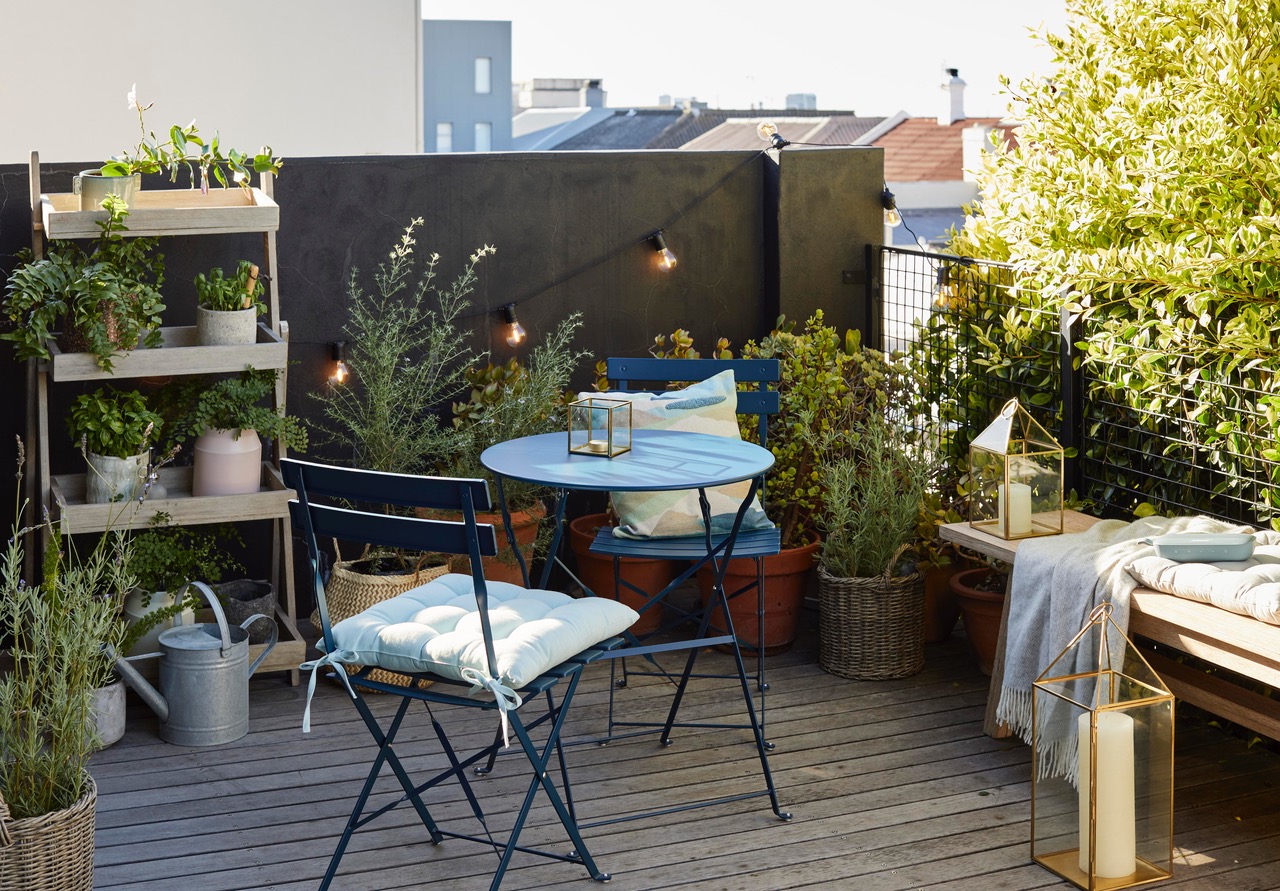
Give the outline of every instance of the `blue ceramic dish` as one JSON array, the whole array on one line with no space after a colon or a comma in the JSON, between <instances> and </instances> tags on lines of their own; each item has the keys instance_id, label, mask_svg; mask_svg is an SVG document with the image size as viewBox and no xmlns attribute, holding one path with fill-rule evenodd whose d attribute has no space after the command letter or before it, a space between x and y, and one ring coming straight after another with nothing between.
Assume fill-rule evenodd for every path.
<instances>
[{"instance_id":1,"label":"blue ceramic dish","mask_svg":"<svg viewBox=\"0 0 1280 891\"><path fill-rule=\"evenodd\" d=\"M1251 558L1256 540L1252 535L1243 533L1172 533L1147 539L1155 548L1157 556L1178 562L1239 562Z\"/></svg>"}]
</instances>

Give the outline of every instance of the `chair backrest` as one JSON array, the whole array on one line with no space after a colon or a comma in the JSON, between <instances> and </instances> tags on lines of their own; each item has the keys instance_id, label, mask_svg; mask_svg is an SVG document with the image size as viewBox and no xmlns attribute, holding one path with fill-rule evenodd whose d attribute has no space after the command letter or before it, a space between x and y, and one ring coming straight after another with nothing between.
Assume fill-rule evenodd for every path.
<instances>
[{"instance_id":1,"label":"chair backrest","mask_svg":"<svg viewBox=\"0 0 1280 891\"><path fill-rule=\"evenodd\" d=\"M780 381L780 363L778 359L695 359L646 357L642 358L608 358L606 375L612 386L621 392L642 392L652 389L639 385L644 383L665 385L670 383L702 380L732 369L736 383L755 385L737 393L737 412L741 415L753 415L758 418L759 443L767 447L767 428L769 416L779 411L779 396L775 385Z\"/></svg>"},{"instance_id":2,"label":"chair backrest","mask_svg":"<svg viewBox=\"0 0 1280 891\"><path fill-rule=\"evenodd\" d=\"M407 475L325 465L285 458L280 462L284 483L298 495L289 503L292 522L306 542L326 650L332 653L334 645L320 565L318 539L324 537L410 551L468 555L491 676L497 676L487 605L487 591L481 558L497 554L497 539L493 525L476 523L476 512L493 509L485 480ZM428 509L461 513L462 521L420 518L386 512L390 506ZM326 503L336 501L359 507Z\"/></svg>"}]
</instances>

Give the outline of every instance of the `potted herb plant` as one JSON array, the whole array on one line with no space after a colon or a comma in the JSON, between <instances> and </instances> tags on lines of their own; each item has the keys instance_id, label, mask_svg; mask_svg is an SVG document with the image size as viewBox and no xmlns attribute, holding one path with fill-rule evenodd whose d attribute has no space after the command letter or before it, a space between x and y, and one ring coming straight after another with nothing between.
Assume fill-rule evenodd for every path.
<instances>
[{"instance_id":1,"label":"potted herb plant","mask_svg":"<svg viewBox=\"0 0 1280 891\"><path fill-rule=\"evenodd\" d=\"M112 371L114 354L141 346L159 346L161 314L165 307L159 289L163 280L163 256L157 252L157 238L125 238L128 209L121 199L111 195L102 203L108 217L98 223L101 233L89 251L70 241L52 242L48 255L36 261L25 251L25 262L10 275L6 287L2 310L14 327L0 337L14 343L18 359L50 359L49 340L59 331L59 347L65 352L91 352L103 371Z\"/></svg>"},{"instance_id":2,"label":"potted herb plant","mask_svg":"<svg viewBox=\"0 0 1280 891\"><path fill-rule=\"evenodd\" d=\"M256 341L258 316L266 312L266 306L261 299L265 289L259 279L259 267L246 260L241 260L234 275L226 278L221 267L212 268L207 276L203 273L197 274L194 281L198 299L196 314L197 344L204 345L252 344Z\"/></svg>"},{"instance_id":3,"label":"potted herb plant","mask_svg":"<svg viewBox=\"0 0 1280 891\"><path fill-rule=\"evenodd\" d=\"M275 388L277 371L248 369L237 376L214 381L202 376L185 378L167 385L161 399L164 410L169 416L169 437L178 444L194 437L192 491L193 496L250 494L260 490L262 469L262 437L279 441L295 450L304 451L307 444L307 430L299 419L281 414L264 404Z\"/></svg>"},{"instance_id":4,"label":"potted herb plant","mask_svg":"<svg viewBox=\"0 0 1280 891\"><path fill-rule=\"evenodd\" d=\"M146 483L149 466L149 445L163 425L161 416L149 408L145 397L136 390L124 392L110 387L102 387L94 391L77 396L67 420L72 439L82 447L87 463L85 494L86 502L97 503L132 500L140 495Z\"/></svg>"},{"instance_id":5,"label":"potted herb plant","mask_svg":"<svg viewBox=\"0 0 1280 891\"><path fill-rule=\"evenodd\" d=\"M209 527L176 526L168 514L162 511L155 514L147 528L129 535L124 568L133 584L123 601L122 614L130 629L123 642L122 651L131 654L158 652L158 637L162 631L172 626L175 617L181 614L183 623L194 623L194 610L200 602L198 597L190 595L178 599L187 585L194 580L212 584L220 582L225 572L242 571L242 567L227 548L244 543L234 524L220 524Z\"/></svg>"},{"instance_id":6,"label":"potted herb plant","mask_svg":"<svg viewBox=\"0 0 1280 891\"><path fill-rule=\"evenodd\" d=\"M824 537L818 567L820 619L819 664L827 671L845 677L872 679L906 677L923 668L924 587L917 556L907 552L916 545L919 516L932 478L934 461L901 429L874 412L859 420L827 428L807 427L816 454L840 452L820 467L817 478L823 490L823 505L817 521Z\"/></svg>"},{"instance_id":7,"label":"potted herb plant","mask_svg":"<svg viewBox=\"0 0 1280 891\"><path fill-rule=\"evenodd\" d=\"M0 849L0 873L8 887L92 888L96 787L86 765L98 742L93 716L94 693L104 676L104 646L118 635L118 602L100 594L109 588L116 562L106 550L85 561L71 559L59 548L47 549L43 576L37 583L25 575L23 567L28 538L42 527L26 528L20 521L25 505L15 504L15 518L7 545L0 552L0 627L5 628L11 658L0 674L0 814L7 840L22 856L9 857L9 848ZM19 442L18 476L22 474L23 456ZM56 528L47 522L43 529L56 537Z\"/></svg>"},{"instance_id":8,"label":"potted herb plant","mask_svg":"<svg viewBox=\"0 0 1280 891\"><path fill-rule=\"evenodd\" d=\"M167 132L164 140L145 127L144 114L154 103L139 105L135 83L127 95L129 109L136 112L141 135L138 145L107 161L100 168L81 171L75 182L75 191L81 195L81 210L96 210L107 193L117 195L128 203L141 187L141 174L166 173L175 183L181 170L189 171L192 187L199 185L202 192L208 192L210 175L224 188L233 182L247 189L251 172L278 174L283 162L272 155L269 146L254 155L223 147L217 135L207 142L198 131L194 119L185 126L173 125Z\"/></svg>"}]
</instances>

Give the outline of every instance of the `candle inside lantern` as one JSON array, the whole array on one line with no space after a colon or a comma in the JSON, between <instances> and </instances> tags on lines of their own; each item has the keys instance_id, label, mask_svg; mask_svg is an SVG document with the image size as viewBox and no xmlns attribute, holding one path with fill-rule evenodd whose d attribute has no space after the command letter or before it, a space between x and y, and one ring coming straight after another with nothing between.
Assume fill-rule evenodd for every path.
<instances>
[{"instance_id":1,"label":"candle inside lantern","mask_svg":"<svg viewBox=\"0 0 1280 891\"><path fill-rule=\"evenodd\" d=\"M999 527L1009 535L1022 535L1032 532L1031 486L1021 483L1009 483L1007 489L1005 485L998 486L997 509Z\"/></svg>"},{"instance_id":2,"label":"candle inside lantern","mask_svg":"<svg viewBox=\"0 0 1280 891\"><path fill-rule=\"evenodd\" d=\"M607 453L608 449L608 443L606 440L592 439L587 442L587 449L592 452L599 453Z\"/></svg>"},{"instance_id":3,"label":"candle inside lantern","mask_svg":"<svg viewBox=\"0 0 1280 891\"><path fill-rule=\"evenodd\" d=\"M1134 767L1134 720L1126 714L1105 711L1097 713L1096 834L1097 845L1095 877L1122 879L1136 872L1135 778ZM1078 718L1079 865L1081 870L1088 875L1090 862L1090 713L1084 713Z\"/></svg>"}]
</instances>

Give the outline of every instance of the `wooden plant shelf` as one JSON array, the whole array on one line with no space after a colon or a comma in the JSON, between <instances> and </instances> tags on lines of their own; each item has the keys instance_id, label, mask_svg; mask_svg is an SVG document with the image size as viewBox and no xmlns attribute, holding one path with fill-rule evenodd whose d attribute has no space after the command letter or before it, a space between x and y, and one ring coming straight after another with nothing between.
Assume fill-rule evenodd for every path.
<instances>
[{"instance_id":1,"label":"wooden plant shelf","mask_svg":"<svg viewBox=\"0 0 1280 891\"><path fill-rule=\"evenodd\" d=\"M160 468L157 479L168 490L162 498L147 497L143 503L127 502L85 504L85 474L54 475L51 479L53 501L56 507L55 517L65 534L146 528L155 514L161 512L169 514L173 524L181 526L224 522L228 520L243 521L285 518L288 513L288 502L295 493L285 487L277 469L269 462L263 462L262 488L256 494L194 497L191 493L192 467Z\"/></svg>"},{"instance_id":2,"label":"wooden plant shelf","mask_svg":"<svg viewBox=\"0 0 1280 891\"><path fill-rule=\"evenodd\" d=\"M197 189L140 190L136 195L127 220L127 236L192 235L277 231L279 226L279 208L272 198L256 187L246 191L234 186L225 189L215 186L205 195ZM40 195L42 224L47 237L53 239L96 238L101 232L98 223L107 220L106 211L80 211L80 196L72 193L53 193Z\"/></svg>"},{"instance_id":3,"label":"wooden plant shelf","mask_svg":"<svg viewBox=\"0 0 1280 891\"><path fill-rule=\"evenodd\" d=\"M163 341L160 347L139 349L118 353L112 358L113 372L102 371L92 353L63 353L52 339L47 344L52 358L43 364L53 381L58 382L241 372L249 365L258 370L286 368L288 361L288 345L282 338L263 323L258 322L256 343L219 346L201 346L196 344L196 330L194 326L160 328Z\"/></svg>"}]
</instances>

